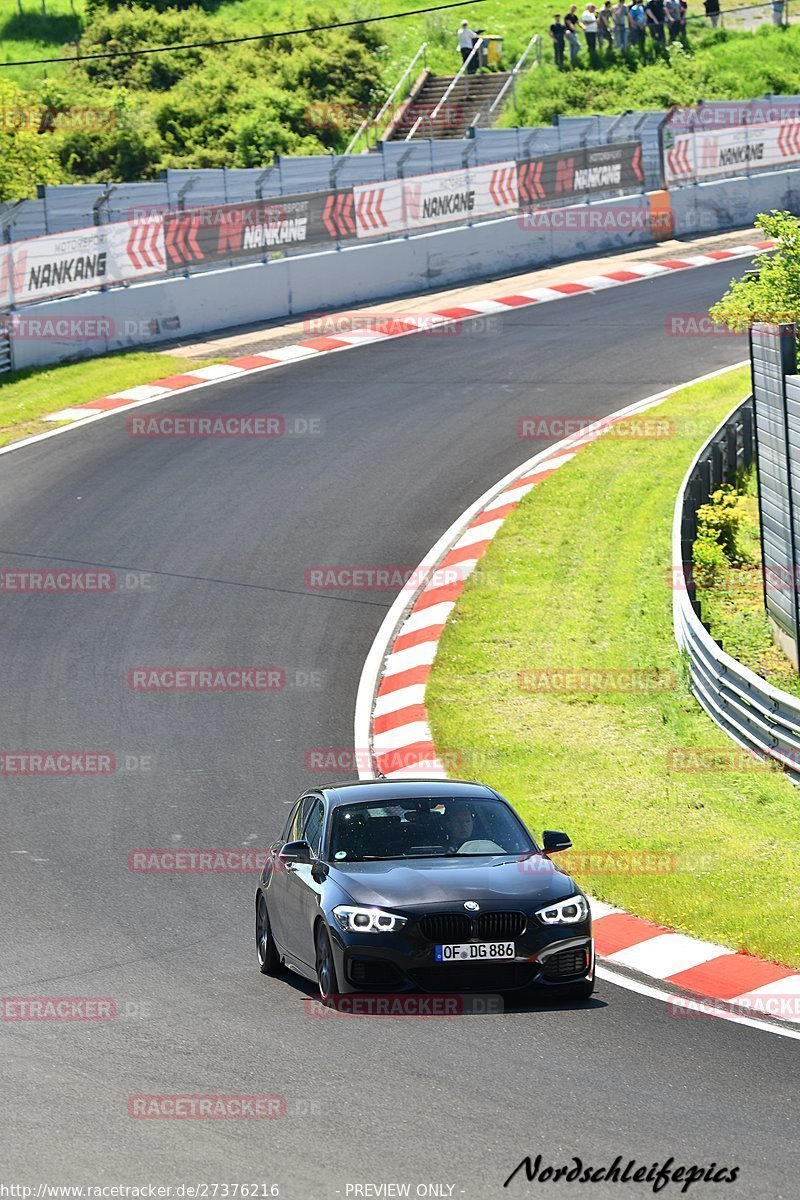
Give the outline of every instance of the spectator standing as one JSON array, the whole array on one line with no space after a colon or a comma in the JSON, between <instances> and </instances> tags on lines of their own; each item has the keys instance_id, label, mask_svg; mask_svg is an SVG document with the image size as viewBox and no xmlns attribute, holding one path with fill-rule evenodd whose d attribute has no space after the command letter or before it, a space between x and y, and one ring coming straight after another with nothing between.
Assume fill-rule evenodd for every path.
<instances>
[{"instance_id":1,"label":"spectator standing","mask_svg":"<svg viewBox=\"0 0 800 1200\"><path fill-rule=\"evenodd\" d=\"M458 46L460 50L463 64L467 61L478 36L468 25L468 21L464 18L461 22L458 32ZM472 63L470 67L474 70Z\"/></svg>"},{"instance_id":2,"label":"spectator standing","mask_svg":"<svg viewBox=\"0 0 800 1200\"><path fill-rule=\"evenodd\" d=\"M720 9L719 0L704 0L704 9L712 28L717 28L720 14Z\"/></svg>"},{"instance_id":3,"label":"spectator standing","mask_svg":"<svg viewBox=\"0 0 800 1200\"><path fill-rule=\"evenodd\" d=\"M582 15L580 24L585 34L587 46L589 52L590 60L594 63L596 59L596 53L598 26L597 12L595 4L588 4L586 9Z\"/></svg>"},{"instance_id":4,"label":"spectator standing","mask_svg":"<svg viewBox=\"0 0 800 1200\"><path fill-rule=\"evenodd\" d=\"M566 26L562 23L560 14L555 14L553 23L549 28L549 32L553 43L555 64L558 69L563 69L564 65L564 61L565 39L567 31Z\"/></svg>"},{"instance_id":5,"label":"spectator standing","mask_svg":"<svg viewBox=\"0 0 800 1200\"><path fill-rule=\"evenodd\" d=\"M628 10L624 0L620 0L613 6L614 34L614 38L616 49L622 52L627 51L629 38L629 25Z\"/></svg>"},{"instance_id":6,"label":"spectator standing","mask_svg":"<svg viewBox=\"0 0 800 1200\"><path fill-rule=\"evenodd\" d=\"M644 6L640 0L636 0L629 8L629 15L631 42L634 47L638 47L643 58L645 54L645 39L647 19Z\"/></svg>"},{"instance_id":7,"label":"spectator standing","mask_svg":"<svg viewBox=\"0 0 800 1200\"><path fill-rule=\"evenodd\" d=\"M577 5L573 4L563 20L567 29L566 39L569 46L570 56L570 64L574 65L580 50L580 42L578 31L580 24L577 12Z\"/></svg>"},{"instance_id":8,"label":"spectator standing","mask_svg":"<svg viewBox=\"0 0 800 1200\"><path fill-rule=\"evenodd\" d=\"M656 43L661 44L665 44L664 21L664 0L647 0L646 13L646 18L651 36L652 40Z\"/></svg>"},{"instance_id":9,"label":"spectator standing","mask_svg":"<svg viewBox=\"0 0 800 1200\"><path fill-rule=\"evenodd\" d=\"M780 26L783 24L784 0L772 0L772 21L773 25Z\"/></svg>"},{"instance_id":10,"label":"spectator standing","mask_svg":"<svg viewBox=\"0 0 800 1200\"><path fill-rule=\"evenodd\" d=\"M612 31L614 23L611 0L605 0L604 7L598 13L598 43L601 48L605 43L610 49L613 44Z\"/></svg>"},{"instance_id":11,"label":"spectator standing","mask_svg":"<svg viewBox=\"0 0 800 1200\"><path fill-rule=\"evenodd\" d=\"M679 0L680 14L679 34L681 38L685 40L687 32L688 0Z\"/></svg>"},{"instance_id":12,"label":"spectator standing","mask_svg":"<svg viewBox=\"0 0 800 1200\"><path fill-rule=\"evenodd\" d=\"M669 38L671 44L680 36L682 15L680 0L665 0L664 5L664 13L669 33Z\"/></svg>"}]
</instances>

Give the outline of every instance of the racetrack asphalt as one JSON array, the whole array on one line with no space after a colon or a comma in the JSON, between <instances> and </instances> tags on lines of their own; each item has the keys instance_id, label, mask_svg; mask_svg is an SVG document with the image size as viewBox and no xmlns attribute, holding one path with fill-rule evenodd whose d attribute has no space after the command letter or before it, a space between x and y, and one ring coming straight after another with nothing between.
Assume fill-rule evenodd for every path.
<instances>
[{"instance_id":1,"label":"racetrack asphalt","mask_svg":"<svg viewBox=\"0 0 800 1200\"><path fill-rule=\"evenodd\" d=\"M526 414L597 418L650 394L747 356L743 338L668 336L668 315L703 312L745 264L736 261L647 282L296 364L148 406L142 413L271 413L322 418L322 434L276 439L145 439L128 436L125 413L7 454L0 465L0 570L107 568L142 585L101 595L0 595L1 748L110 751L121 768L105 778L0 776L0 997L111 996L119 1016L95 1023L0 1021L3 1086L0 1155L5 1181L20 1184L278 1184L283 1198L345 1197L370 1183L444 1184L466 1200L532 1194L544 1185L506 1179L527 1153L549 1164L609 1165L615 1159L741 1168L735 1184L693 1184L688 1194L778 1198L796 1196L796 1042L711 1018L675 1018L665 1005L602 981L588 1007L523 1009L500 1015L426 1019L311 1017L302 1003L312 990L294 977L264 978L255 967L252 912L254 874L137 874L127 864L136 848L265 847L280 828L290 801L319 776L305 767L308 753L327 746L352 751L352 716L360 670L394 591L315 591L306 587L306 570L323 565L413 567L471 500L545 444L519 440L515 422ZM269 694L168 694L131 691L128 671L152 665L281 667L290 685ZM138 1094L283 1095L287 1114L276 1120L142 1120L129 1117L128 1098ZM553 1195L651 1195L652 1184L561 1184Z\"/></svg>"}]
</instances>

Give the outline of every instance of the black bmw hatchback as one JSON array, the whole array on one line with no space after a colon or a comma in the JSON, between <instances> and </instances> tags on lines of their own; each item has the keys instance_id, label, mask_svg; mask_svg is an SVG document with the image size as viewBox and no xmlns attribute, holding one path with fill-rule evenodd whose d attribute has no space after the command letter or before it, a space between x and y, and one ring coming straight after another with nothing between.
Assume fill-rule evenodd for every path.
<instances>
[{"instance_id":1,"label":"black bmw hatchback","mask_svg":"<svg viewBox=\"0 0 800 1200\"><path fill-rule=\"evenodd\" d=\"M589 903L577 884L550 861L549 855L572 845L564 833L545 831L541 850L508 802L489 786L464 781L380 779L323 786L304 793L294 805L280 837L271 845L256 893L256 936L259 967L266 974L285 966L318 984L323 999L347 992L445 992L547 990L566 999L588 999L594 987L594 954Z\"/></svg>"}]
</instances>

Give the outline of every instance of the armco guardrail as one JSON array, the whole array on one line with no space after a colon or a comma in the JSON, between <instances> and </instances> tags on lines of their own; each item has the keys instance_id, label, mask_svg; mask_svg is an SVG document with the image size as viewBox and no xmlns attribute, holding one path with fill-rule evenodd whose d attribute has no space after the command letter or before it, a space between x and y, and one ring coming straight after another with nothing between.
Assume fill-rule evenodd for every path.
<instances>
[{"instance_id":1,"label":"armco guardrail","mask_svg":"<svg viewBox=\"0 0 800 1200\"><path fill-rule=\"evenodd\" d=\"M688 659L693 693L710 717L741 746L766 759L771 759L782 766L795 782L800 782L800 699L775 688L727 654L710 635L698 614L691 572L693 543L696 535L696 511L722 483L732 481L735 472L753 461L756 444L752 396L729 415L699 452L686 475L677 500L673 526L672 555L673 616L676 640Z\"/></svg>"},{"instance_id":2,"label":"armco guardrail","mask_svg":"<svg viewBox=\"0 0 800 1200\"><path fill-rule=\"evenodd\" d=\"M582 199L628 194L644 189L640 143L627 142L398 180L283 198L146 215L130 220L0 245L0 309L118 283L128 283L180 271L262 258L271 253L334 246L347 242L420 232L443 225L511 215Z\"/></svg>"}]
</instances>

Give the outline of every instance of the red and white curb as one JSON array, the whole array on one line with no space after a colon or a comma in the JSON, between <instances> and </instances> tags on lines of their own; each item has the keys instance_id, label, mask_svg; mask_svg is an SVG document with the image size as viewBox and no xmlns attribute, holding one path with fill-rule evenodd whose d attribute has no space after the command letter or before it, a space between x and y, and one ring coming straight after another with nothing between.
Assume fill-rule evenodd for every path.
<instances>
[{"instance_id":1,"label":"red and white curb","mask_svg":"<svg viewBox=\"0 0 800 1200\"><path fill-rule=\"evenodd\" d=\"M518 467L475 502L444 534L415 571L387 614L364 666L356 705L355 742L361 777L370 778L377 770L389 778L447 777L446 766L437 755L425 707L426 687L443 629L467 580L507 517L527 493L615 423L653 407L680 388L672 388L626 408L565 439ZM591 898L597 955L608 967L623 967L712 1002L724 1002L725 1012L712 1008L712 1014L774 1030L774 1026L739 1014L751 1012L800 1024L800 972L668 929ZM692 1003L671 992L643 988L615 973L605 976L688 1010ZM702 377L708 379L733 369L729 367Z\"/></svg>"},{"instance_id":2,"label":"red and white curb","mask_svg":"<svg viewBox=\"0 0 800 1200\"><path fill-rule=\"evenodd\" d=\"M319 336L277 349L231 359L227 362L192 369L151 383L130 388L96 400L48 414L43 420L55 422L73 422L147 404L189 389L283 366L289 363L359 346L416 334L474 318L617 287L674 272L711 265L720 261L750 256L771 246L768 240L680 258L630 264L620 269L567 282L524 290L512 294L414 314L383 315L379 313L369 314L369 326L329 336ZM347 313L330 316L331 323L347 323ZM360 312L357 323L363 323L366 314Z\"/></svg>"}]
</instances>

